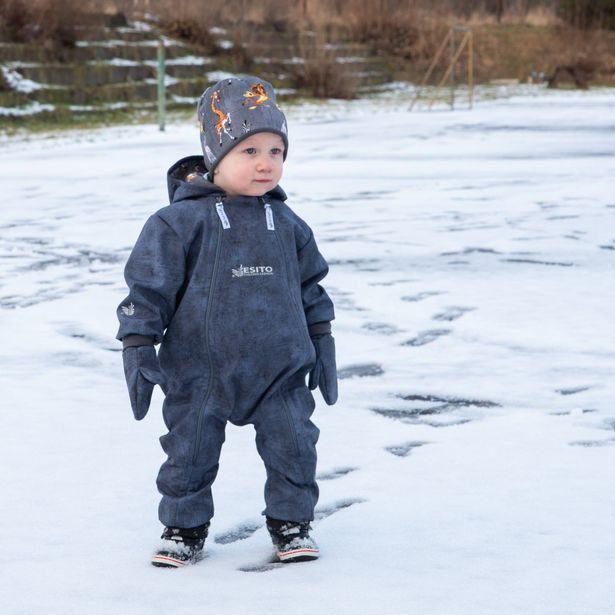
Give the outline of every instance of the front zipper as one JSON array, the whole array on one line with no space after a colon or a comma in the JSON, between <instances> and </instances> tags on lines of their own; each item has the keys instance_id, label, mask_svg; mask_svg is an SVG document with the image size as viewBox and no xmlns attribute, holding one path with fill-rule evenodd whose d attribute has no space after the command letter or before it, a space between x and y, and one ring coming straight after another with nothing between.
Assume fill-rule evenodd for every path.
<instances>
[{"instance_id":1,"label":"front zipper","mask_svg":"<svg viewBox=\"0 0 615 615\"><path fill-rule=\"evenodd\" d=\"M203 419L203 415L213 388L213 361L210 346L208 342L209 330L209 322L213 307L214 294L222 243L222 236L225 228L230 228L230 226L225 226L219 213L221 227L218 231L216 250L208 298L204 325L205 329L205 343L206 345L210 379L206 393L202 403L199 409L195 445L192 458L192 465L196 463L200 446ZM222 205L221 201L215 206Z\"/></svg>"}]
</instances>

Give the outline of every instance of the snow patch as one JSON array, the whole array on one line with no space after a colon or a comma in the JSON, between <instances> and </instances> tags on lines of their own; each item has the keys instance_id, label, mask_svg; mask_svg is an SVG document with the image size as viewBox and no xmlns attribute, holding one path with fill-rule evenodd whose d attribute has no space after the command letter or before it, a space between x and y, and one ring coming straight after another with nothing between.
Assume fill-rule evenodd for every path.
<instances>
[{"instance_id":1,"label":"snow patch","mask_svg":"<svg viewBox=\"0 0 615 615\"><path fill-rule=\"evenodd\" d=\"M1 68L5 82L7 83L10 88L18 92L25 93L30 93L40 89L43 87L41 84L25 78L18 72L7 67L3 66Z\"/></svg>"},{"instance_id":2,"label":"snow patch","mask_svg":"<svg viewBox=\"0 0 615 615\"><path fill-rule=\"evenodd\" d=\"M8 117L12 116L17 117L34 115L45 112L54 110L56 108L52 105L35 102L31 102L26 105L21 107L0 107L0 116L4 116Z\"/></svg>"},{"instance_id":3,"label":"snow patch","mask_svg":"<svg viewBox=\"0 0 615 615\"><path fill-rule=\"evenodd\" d=\"M0 378L3 430L2 499L3 554L7 563L0 578L3 613L190 614L203 591L209 612L266 615L289 603L295 613L412 613L468 615L567 615L615 613L612 587L615 433L612 326L614 250L615 181L612 115L615 89L555 93L535 89L499 100L486 100L493 90L484 89L473 110L407 111L413 88L399 87L362 100L285 106L291 143L283 181L292 208L310 224L331 269L323 284L336 300L335 334L340 372L338 405L327 407L316 390L314 420L319 428L319 501L313 533L322 553L318 562L272 567L258 575L241 572L271 555L271 542L262 523L264 469L254 445L254 430L229 425L215 490L216 511L203 562L179 571L156 571L148 562L162 530L157 519L156 469L165 460L157 439L166 432L157 388L146 420L133 422L124 381L115 310L125 296L122 268L146 218L168 203L164 173L172 162L200 148L195 122L170 123L162 133L155 124L76 132L59 137L3 138L0 153L3 199L0 227ZM575 263L570 268L536 263Z\"/></svg>"}]
</instances>

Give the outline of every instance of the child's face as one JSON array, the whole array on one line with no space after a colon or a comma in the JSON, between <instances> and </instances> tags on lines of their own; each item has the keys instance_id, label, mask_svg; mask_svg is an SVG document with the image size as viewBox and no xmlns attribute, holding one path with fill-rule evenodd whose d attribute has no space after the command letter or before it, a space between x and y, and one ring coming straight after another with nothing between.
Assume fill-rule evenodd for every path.
<instances>
[{"instance_id":1,"label":"child's face","mask_svg":"<svg viewBox=\"0 0 615 615\"><path fill-rule=\"evenodd\" d=\"M272 133L265 132L252 135L233 148L222 160L214 172L214 183L221 188L230 196L242 195L247 196L262 196L279 184L282 175L283 164L284 143L279 135Z\"/></svg>"}]
</instances>

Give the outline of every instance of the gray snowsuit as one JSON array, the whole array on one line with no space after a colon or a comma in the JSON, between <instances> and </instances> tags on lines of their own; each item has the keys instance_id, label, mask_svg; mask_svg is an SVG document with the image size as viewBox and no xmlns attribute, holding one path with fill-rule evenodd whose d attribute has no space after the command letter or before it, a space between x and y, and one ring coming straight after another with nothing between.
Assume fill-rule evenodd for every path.
<instances>
[{"instance_id":1,"label":"gray snowsuit","mask_svg":"<svg viewBox=\"0 0 615 615\"><path fill-rule=\"evenodd\" d=\"M236 425L254 424L258 451L266 466L265 515L280 520L312 521L319 490L315 481L317 429L310 419L315 403L304 379L315 362L315 351L307 327L334 319L333 303L319 283L329 270L318 250L311 229L284 202L287 196L279 187L263 197L228 197L203 177L203 157L195 156L182 159L169 170L168 183L171 204L149 217L126 264L125 275L130 293L118 309L119 326L118 340L131 335L147 336L160 345L158 356L165 398L162 411L168 432L160 441L168 458L159 471L157 484L162 496L158 515L165 526L191 528L208 522L213 515L212 484L216 476L227 420Z\"/></svg>"}]
</instances>

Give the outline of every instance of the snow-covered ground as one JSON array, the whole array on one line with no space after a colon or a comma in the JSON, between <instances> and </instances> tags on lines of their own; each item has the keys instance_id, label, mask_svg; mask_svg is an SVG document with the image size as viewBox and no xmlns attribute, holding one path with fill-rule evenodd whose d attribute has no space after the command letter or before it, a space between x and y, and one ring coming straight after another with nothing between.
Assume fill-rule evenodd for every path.
<instances>
[{"instance_id":1,"label":"snow-covered ground","mask_svg":"<svg viewBox=\"0 0 615 615\"><path fill-rule=\"evenodd\" d=\"M154 569L147 561L160 533L154 479L163 457L157 438L164 433L158 392L149 416L139 424L132 419L115 334L115 308L124 296L123 264L146 216L167 203L164 171L176 158L199 151L195 125L117 128L60 138L1 142L0 297L2 421L0 594L3 614L273 614L607 614L615 612L615 489L615 343L613 326L615 243L615 91L583 93L551 93L479 103L474 110L411 112L379 101L295 109L289 112L291 145L283 184L296 211L312 225L332 269L325 283L336 302L341 401L329 408L318 398L320 500L314 532L323 553L319 561L255 573L240 570L266 560L271 548L261 518L264 471L255 450L252 429L230 427L214 491L217 508L204 562L180 571Z\"/></svg>"}]
</instances>

